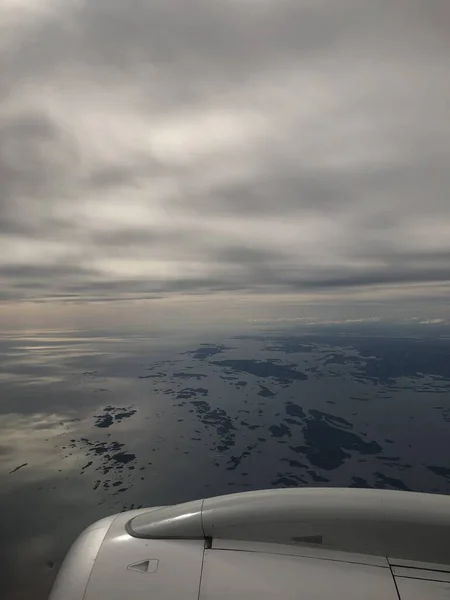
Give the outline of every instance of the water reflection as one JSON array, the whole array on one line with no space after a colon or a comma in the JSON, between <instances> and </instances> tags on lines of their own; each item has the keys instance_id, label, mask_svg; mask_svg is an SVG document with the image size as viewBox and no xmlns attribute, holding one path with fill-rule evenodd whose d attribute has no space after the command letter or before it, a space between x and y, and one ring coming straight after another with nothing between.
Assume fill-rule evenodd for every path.
<instances>
[{"instance_id":1,"label":"water reflection","mask_svg":"<svg viewBox=\"0 0 450 600\"><path fill-rule=\"evenodd\" d=\"M378 324L371 332L328 327L236 335L214 339L155 340L139 336L101 336L77 332L55 332L5 336L1 341L0 466L3 478L0 495L3 598L45 598L65 550L82 528L105 515L141 506L180 502L198 497L265 487L338 485L450 492L450 472L442 451L447 445L450 424L450 338L391 331L390 335Z\"/></svg>"}]
</instances>

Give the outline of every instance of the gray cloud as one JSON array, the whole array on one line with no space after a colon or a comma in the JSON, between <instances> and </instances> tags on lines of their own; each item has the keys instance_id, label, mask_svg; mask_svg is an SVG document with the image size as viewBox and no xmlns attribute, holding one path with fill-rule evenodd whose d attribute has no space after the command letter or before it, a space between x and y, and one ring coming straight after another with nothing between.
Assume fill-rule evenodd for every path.
<instances>
[{"instance_id":1,"label":"gray cloud","mask_svg":"<svg viewBox=\"0 0 450 600\"><path fill-rule=\"evenodd\" d=\"M152 75L163 81L158 97L172 106L190 99L198 101L200 92L221 80L228 84L285 62L296 61L310 55L333 50L337 42L352 32L351 16L357 3L351 1L339 8L328 2L302 3L286 0L276 4L272 2L210 2L206 0L191 0L184 4L177 0L156 0L150 3L140 0L133 0L128 6L117 0L101 0L94 4L68 3L63 12L58 8L26 34L26 44L16 48L14 55L4 56L4 67L11 80L15 80L18 74L23 77L52 77L58 69L77 64L101 78L129 78L143 75L146 79L133 82L146 90ZM367 9L363 18L366 22L377 13ZM387 20L385 16L377 14L383 22ZM181 98L174 95L174 91L181 92ZM175 79L169 84L169 76Z\"/></svg>"},{"instance_id":2,"label":"gray cloud","mask_svg":"<svg viewBox=\"0 0 450 600\"><path fill-rule=\"evenodd\" d=\"M224 2L167 0L122 2L111 0L88 3L28 0L19 6L0 9L15 28L13 37L5 36L0 61L3 101L0 106L0 300L110 301L212 292L303 293L374 286L423 285L423 296L433 295L433 285L449 281L450 233L450 169L449 82L447 72L449 10L446 2L435 2L424 14L421 2L394 2L385 7L373 2L231 0Z\"/></svg>"}]
</instances>

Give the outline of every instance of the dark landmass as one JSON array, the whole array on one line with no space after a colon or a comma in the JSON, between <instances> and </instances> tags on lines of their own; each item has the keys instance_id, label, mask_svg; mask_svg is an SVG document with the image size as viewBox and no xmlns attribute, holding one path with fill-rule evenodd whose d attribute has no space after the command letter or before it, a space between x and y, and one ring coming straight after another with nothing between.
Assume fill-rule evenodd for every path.
<instances>
[{"instance_id":1,"label":"dark landmass","mask_svg":"<svg viewBox=\"0 0 450 600\"><path fill-rule=\"evenodd\" d=\"M114 421L113 416L109 414L104 414L106 415L96 415L95 418L96 419L95 426L99 428L106 428L110 427L113 423Z\"/></svg>"},{"instance_id":2,"label":"dark landmass","mask_svg":"<svg viewBox=\"0 0 450 600\"><path fill-rule=\"evenodd\" d=\"M237 469L237 468L245 458L249 456L256 446L257 445L251 445L239 456L234 456L230 457L226 464L230 466L226 467L228 471L232 471Z\"/></svg>"},{"instance_id":3,"label":"dark landmass","mask_svg":"<svg viewBox=\"0 0 450 600\"><path fill-rule=\"evenodd\" d=\"M281 460L282 462L286 462L288 463L290 467L297 468L302 468L306 469L308 468L307 465L304 464L294 459L286 458L282 458Z\"/></svg>"},{"instance_id":4,"label":"dark landmass","mask_svg":"<svg viewBox=\"0 0 450 600\"><path fill-rule=\"evenodd\" d=\"M133 454L125 452L121 452L114 454L111 459L117 463L123 464L127 464L135 460L136 456Z\"/></svg>"},{"instance_id":5,"label":"dark landmass","mask_svg":"<svg viewBox=\"0 0 450 600\"><path fill-rule=\"evenodd\" d=\"M305 419L305 414L303 408L300 406L292 402L293 401L289 401L285 403L285 409L286 413L292 417L296 417L301 419ZM296 423L296 420L292 422Z\"/></svg>"},{"instance_id":6,"label":"dark landmass","mask_svg":"<svg viewBox=\"0 0 450 600\"><path fill-rule=\"evenodd\" d=\"M311 477L314 483L315 482L324 482L322 483L328 482L331 480L318 474L314 471L312 470L308 470L308 473Z\"/></svg>"},{"instance_id":7,"label":"dark landmass","mask_svg":"<svg viewBox=\"0 0 450 600\"><path fill-rule=\"evenodd\" d=\"M288 338L279 338L275 340L272 344L265 347L264 349L268 351L282 352L286 354L305 353L317 352L317 344L313 343L307 343L302 341L296 337Z\"/></svg>"},{"instance_id":8,"label":"dark landmass","mask_svg":"<svg viewBox=\"0 0 450 600\"><path fill-rule=\"evenodd\" d=\"M190 403L194 408L197 414L197 417L202 424L208 429L214 429L218 438L216 444L216 449L219 451L226 451L235 445L235 433L236 429L232 420L225 410L218 408L213 409L209 403L203 400L195 400Z\"/></svg>"},{"instance_id":9,"label":"dark landmass","mask_svg":"<svg viewBox=\"0 0 450 600\"><path fill-rule=\"evenodd\" d=\"M292 435L290 429L285 425L281 423L281 424L277 425L273 425L269 427L269 431L271 432L272 437L283 437L285 436L292 437Z\"/></svg>"},{"instance_id":10,"label":"dark landmass","mask_svg":"<svg viewBox=\"0 0 450 600\"><path fill-rule=\"evenodd\" d=\"M383 489L391 489L407 491L411 491L409 487L403 482L400 479L389 477L379 472L375 472L374 474L376 477L375 487Z\"/></svg>"},{"instance_id":11,"label":"dark landmass","mask_svg":"<svg viewBox=\"0 0 450 600\"><path fill-rule=\"evenodd\" d=\"M199 396L203 396L204 397L208 396L208 390L205 388L184 388L178 392L177 399L189 399L193 397Z\"/></svg>"},{"instance_id":12,"label":"dark landmass","mask_svg":"<svg viewBox=\"0 0 450 600\"><path fill-rule=\"evenodd\" d=\"M264 397L273 397L276 395L271 390L264 386L260 385L260 390L258 393L259 396Z\"/></svg>"},{"instance_id":13,"label":"dark landmass","mask_svg":"<svg viewBox=\"0 0 450 600\"><path fill-rule=\"evenodd\" d=\"M134 409L128 410L123 410L122 408L122 412L117 412L114 416L114 418L116 422L120 422L125 419L129 418L138 412Z\"/></svg>"},{"instance_id":14,"label":"dark landmass","mask_svg":"<svg viewBox=\"0 0 450 600\"><path fill-rule=\"evenodd\" d=\"M194 350L188 351L184 354L189 354L194 358L200 360L204 360L211 357L224 352L228 350L234 349L221 344L215 345L200 344L200 347Z\"/></svg>"},{"instance_id":15,"label":"dark landmass","mask_svg":"<svg viewBox=\"0 0 450 600\"><path fill-rule=\"evenodd\" d=\"M383 449L374 441L367 443L353 432L347 430L352 427L345 419L315 410L309 410L309 416L304 421L304 425L302 431L306 446L291 446L292 451L305 455L308 459L310 464L324 470L333 470L343 465L346 459L350 458L350 452L357 452L364 455L378 454Z\"/></svg>"},{"instance_id":16,"label":"dark landmass","mask_svg":"<svg viewBox=\"0 0 450 600\"><path fill-rule=\"evenodd\" d=\"M279 364L278 361L262 360L224 360L222 361L213 361L211 364L224 368L232 372L241 373L247 373L262 378L272 378L283 384L288 384L294 381L303 381L307 380L307 376L303 373L295 369L293 364Z\"/></svg>"},{"instance_id":17,"label":"dark landmass","mask_svg":"<svg viewBox=\"0 0 450 600\"><path fill-rule=\"evenodd\" d=\"M450 468L438 466L436 466L430 465L432 466L427 466L427 470L428 469L437 475L441 476L445 478L449 481L450 481Z\"/></svg>"},{"instance_id":18,"label":"dark landmass","mask_svg":"<svg viewBox=\"0 0 450 600\"><path fill-rule=\"evenodd\" d=\"M134 470L137 456L126 449L125 444L114 441L92 441L87 438L80 438L79 440L73 439L68 447L71 448L82 449L86 451L85 455L88 461L82 468L81 474L87 472L93 465L95 470L103 475L111 474L115 476L122 474L126 465L128 465L128 469ZM108 489L112 480L103 480L103 488ZM100 485L99 480L95 480L93 486L96 491Z\"/></svg>"},{"instance_id":19,"label":"dark landmass","mask_svg":"<svg viewBox=\"0 0 450 600\"><path fill-rule=\"evenodd\" d=\"M27 464L29 463L23 463L12 470L8 473L10 474L14 473L18 471L24 467L29 465Z\"/></svg>"},{"instance_id":20,"label":"dark landmass","mask_svg":"<svg viewBox=\"0 0 450 600\"><path fill-rule=\"evenodd\" d=\"M277 473L276 479L271 482L271 486L276 487L303 487L299 484L308 484L307 480L300 476L289 473L287 474L281 473Z\"/></svg>"},{"instance_id":21,"label":"dark landmass","mask_svg":"<svg viewBox=\"0 0 450 600\"><path fill-rule=\"evenodd\" d=\"M349 429L352 429L353 427L351 423L341 417L316 410L313 409L308 412L313 418L318 419L323 419L332 425L335 425Z\"/></svg>"},{"instance_id":22,"label":"dark landmass","mask_svg":"<svg viewBox=\"0 0 450 600\"><path fill-rule=\"evenodd\" d=\"M394 386L399 378L411 378L417 381L430 376L434 379L427 383L422 391L444 392L450 390L450 339L433 337L427 338L355 335L335 335L323 332L320 336L306 333L302 336L291 336L284 338L275 337L273 343L267 349L287 354L300 353L317 353L317 358L322 366L337 365L345 365L353 368L352 375L358 382L368 382ZM324 348L331 350L323 355ZM367 400L358 396L357 400Z\"/></svg>"},{"instance_id":23,"label":"dark landmass","mask_svg":"<svg viewBox=\"0 0 450 600\"><path fill-rule=\"evenodd\" d=\"M177 372L179 373L174 373L173 376L174 377L181 379L193 379L200 380L207 377L207 375L205 374L199 373L181 372Z\"/></svg>"},{"instance_id":24,"label":"dark landmass","mask_svg":"<svg viewBox=\"0 0 450 600\"><path fill-rule=\"evenodd\" d=\"M108 406L103 409L103 413L94 416L95 420L95 426L99 428L108 428L115 422L120 422L125 419L132 417L138 411L130 406L131 407L118 407Z\"/></svg>"}]
</instances>

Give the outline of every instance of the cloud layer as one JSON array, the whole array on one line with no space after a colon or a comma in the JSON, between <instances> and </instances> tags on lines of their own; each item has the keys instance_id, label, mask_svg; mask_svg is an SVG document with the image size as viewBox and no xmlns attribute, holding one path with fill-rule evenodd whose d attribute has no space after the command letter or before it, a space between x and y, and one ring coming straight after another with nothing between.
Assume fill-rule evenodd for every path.
<instances>
[{"instance_id":1,"label":"cloud layer","mask_svg":"<svg viewBox=\"0 0 450 600\"><path fill-rule=\"evenodd\" d=\"M0 301L37 300L114 300L209 292L310 293L375 286L420 285L423 297L450 280L450 83L448 73L450 6L438 0L425 8L421 2L392 2L385 6L370 1L294 0L99 0L93 3L80 0L9 0L0 7L1 71L0 136Z\"/></svg>"}]
</instances>

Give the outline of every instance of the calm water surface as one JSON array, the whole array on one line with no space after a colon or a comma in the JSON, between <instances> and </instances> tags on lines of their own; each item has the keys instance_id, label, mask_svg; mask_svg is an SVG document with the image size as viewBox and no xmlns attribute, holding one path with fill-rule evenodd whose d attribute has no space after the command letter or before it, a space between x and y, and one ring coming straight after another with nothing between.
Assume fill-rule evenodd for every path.
<instances>
[{"instance_id":1,"label":"calm water surface","mask_svg":"<svg viewBox=\"0 0 450 600\"><path fill-rule=\"evenodd\" d=\"M64 554L78 533L94 520L119 511L154 504L174 503L205 496L269 487L314 486L356 486L450 493L450 466L447 449L450 430L450 340L442 330L385 329L380 325L369 328L321 326L210 336L168 338L75 331L40 332L5 335L0 342L1 362L0 441L2 598L45 599Z\"/></svg>"}]
</instances>

